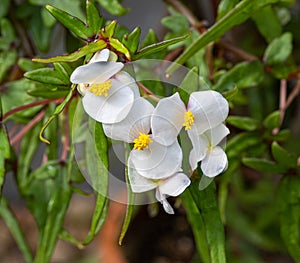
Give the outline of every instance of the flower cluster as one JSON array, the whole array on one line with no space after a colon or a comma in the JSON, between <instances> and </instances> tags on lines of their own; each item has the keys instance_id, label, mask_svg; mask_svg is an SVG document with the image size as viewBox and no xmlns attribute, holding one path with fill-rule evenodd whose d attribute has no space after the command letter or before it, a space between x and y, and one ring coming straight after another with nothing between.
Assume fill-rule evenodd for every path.
<instances>
[{"instance_id":1,"label":"flower cluster","mask_svg":"<svg viewBox=\"0 0 300 263\"><path fill-rule=\"evenodd\" d=\"M156 199L161 202L166 212L171 214L175 213L166 198L170 196L179 196L190 184L190 179L182 170L183 153L177 137L182 129L186 131L190 139L192 146L189 156L189 163L191 172L197 168L197 164L201 161L201 166L204 176L214 177L226 169L228 160L221 144L222 140L228 135L229 131L223 123L227 117L229 108L227 102L220 93L210 90L193 92L190 96L187 106L183 103L178 93L160 100L155 107L148 101L140 95L138 87L134 79L126 72L121 70L124 65L120 62L116 62L115 54L106 49L95 54L88 64L76 68L71 77L71 82L77 84L79 92L83 95L82 103L87 114L94 119L102 123L105 134L108 138L134 144L127 161L129 181L133 192L138 193L156 189Z\"/></svg>"}]
</instances>

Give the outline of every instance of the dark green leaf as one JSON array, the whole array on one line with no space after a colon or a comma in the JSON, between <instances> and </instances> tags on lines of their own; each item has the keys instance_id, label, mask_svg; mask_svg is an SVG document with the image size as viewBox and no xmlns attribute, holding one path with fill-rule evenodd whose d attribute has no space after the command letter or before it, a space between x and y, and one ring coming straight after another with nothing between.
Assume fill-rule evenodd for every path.
<instances>
[{"instance_id":1,"label":"dark green leaf","mask_svg":"<svg viewBox=\"0 0 300 263\"><path fill-rule=\"evenodd\" d=\"M149 29L149 30L143 41L141 45L141 48L143 48L150 45L157 43L158 40L156 35L153 29Z\"/></svg>"},{"instance_id":2,"label":"dark green leaf","mask_svg":"<svg viewBox=\"0 0 300 263\"><path fill-rule=\"evenodd\" d=\"M254 13L254 15L252 15L252 19L255 21L256 25L260 32L268 42L270 42L274 39L280 36L282 31L281 21L279 19L275 10L271 6L267 6ZM267 17L268 19L265 18Z\"/></svg>"},{"instance_id":3,"label":"dark green leaf","mask_svg":"<svg viewBox=\"0 0 300 263\"><path fill-rule=\"evenodd\" d=\"M11 22L7 19L1 19L1 33L2 37L8 41L9 43L14 41L16 37L14 27Z\"/></svg>"},{"instance_id":4,"label":"dark green leaf","mask_svg":"<svg viewBox=\"0 0 300 263\"><path fill-rule=\"evenodd\" d=\"M281 1L279 0L244 0L239 2L236 6L219 20L205 33L199 36L199 38L181 54L167 70L166 73L170 74L174 71L181 65L184 63L191 57L199 50L204 47L209 43L217 39L234 26L240 24L246 20L255 12L263 7Z\"/></svg>"},{"instance_id":5,"label":"dark green leaf","mask_svg":"<svg viewBox=\"0 0 300 263\"><path fill-rule=\"evenodd\" d=\"M68 64L64 63L53 63L54 67L55 70L60 74L60 78L64 81L65 85L69 85L71 84L70 79L70 75L68 71L68 68L64 67ZM49 84L51 84L50 82Z\"/></svg>"},{"instance_id":6,"label":"dark green leaf","mask_svg":"<svg viewBox=\"0 0 300 263\"><path fill-rule=\"evenodd\" d=\"M287 175L281 180L279 187L278 196L278 200L280 220L280 228L281 236L290 254L297 263L300 262L299 230L300 212L300 204L299 206L300 194L299 190L300 188L300 182L299 177Z\"/></svg>"},{"instance_id":7,"label":"dark green leaf","mask_svg":"<svg viewBox=\"0 0 300 263\"><path fill-rule=\"evenodd\" d=\"M107 10L107 11L113 15L118 16L120 16L126 14L129 10L128 8L124 8L119 2L119 0L97 0L103 8Z\"/></svg>"},{"instance_id":8,"label":"dark green leaf","mask_svg":"<svg viewBox=\"0 0 300 263\"><path fill-rule=\"evenodd\" d=\"M67 28L78 37L82 39L88 39L87 30L86 25L80 20L78 18L71 15L64 11L50 5L47 5L46 8L53 16Z\"/></svg>"},{"instance_id":9,"label":"dark green leaf","mask_svg":"<svg viewBox=\"0 0 300 263\"><path fill-rule=\"evenodd\" d=\"M98 40L98 41L90 43L81 48L77 51L68 55L63 56L59 56L51 58L46 59L38 58L33 59L33 61L38 62L44 63L63 62L73 62L90 53L93 53L98 51L101 50L106 47L106 44L104 40Z\"/></svg>"},{"instance_id":10,"label":"dark green leaf","mask_svg":"<svg viewBox=\"0 0 300 263\"><path fill-rule=\"evenodd\" d=\"M189 34L176 38L172 38L174 39L167 40L157 43L147 46L141 49L135 54L134 59L138 59L148 55L151 54L158 52L164 49L173 44L178 43L184 40L190 36L190 34Z\"/></svg>"},{"instance_id":11,"label":"dark green leaf","mask_svg":"<svg viewBox=\"0 0 300 263\"><path fill-rule=\"evenodd\" d=\"M69 89L58 89L57 86L53 85L52 88L53 89L49 89L51 85L47 85L47 89L46 87L41 87L29 90L27 92L30 96L44 98L51 99L58 98L62 98L68 95Z\"/></svg>"},{"instance_id":12,"label":"dark green leaf","mask_svg":"<svg viewBox=\"0 0 300 263\"><path fill-rule=\"evenodd\" d=\"M250 158L246 157L242 159L243 164L258 171L274 174L280 174L286 172L287 168L283 166L274 162L264 159L254 158Z\"/></svg>"},{"instance_id":13,"label":"dark green leaf","mask_svg":"<svg viewBox=\"0 0 300 263\"><path fill-rule=\"evenodd\" d=\"M98 34L101 29L103 23L103 19L104 18L100 17L98 10L92 1L87 1L86 8L87 22L89 34L89 36L93 36Z\"/></svg>"},{"instance_id":14,"label":"dark green leaf","mask_svg":"<svg viewBox=\"0 0 300 263\"><path fill-rule=\"evenodd\" d=\"M294 154L290 153L287 151L276 142L274 141L272 144L272 154L275 160L280 164L288 168L296 168L297 164L297 156Z\"/></svg>"},{"instance_id":15,"label":"dark green leaf","mask_svg":"<svg viewBox=\"0 0 300 263\"><path fill-rule=\"evenodd\" d=\"M3 80L7 75L7 73L10 69L15 63L17 58L17 54L16 51L12 50L13 51L1 52L0 55L0 82L4 81Z\"/></svg>"},{"instance_id":16,"label":"dark green leaf","mask_svg":"<svg viewBox=\"0 0 300 263\"><path fill-rule=\"evenodd\" d=\"M0 165L0 197L2 193L2 188L4 180L5 174L5 160L9 158L10 156L10 147L9 140L7 135L6 130L3 124L0 124ZM0 104L0 110L1 108L1 103ZM0 102L1 102L1 98L0 97Z\"/></svg>"},{"instance_id":17,"label":"dark green leaf","mask_svg":"<svg viewBox=\"0 0 300 263\"><path fill-rule=\"evenodd\" d=\"M1 0L0 3L0 19L5 16L6 16L6 15L8 12L10 4L10 0Z\"/></svg>"},{"instance_id":18,"label":"dark green leaf","mask_svg":"<svg viewBox=\"0 0 300 263\"><path fill-rule=\"evenodd\" d=\"M222 92L227 91L233 89L236 85L238 89L240 89L255 86L259 84L263 80L264 74L264 67L262 63L258 61L251 62L243 62L238 64L226 73L221 76L218 80L216 84L212 89Z\"/></svg>"},{"instance_id":19,"label":"dark green leaf","mask_svg":"<svg viewBox=\"0 0 300 263\"><path fill-rule=\"evenodd\" d=\"M70 84L68 77L66 81L66 79L59 71L49 68L41 68L28 72L27 71L24 75L24 77L28 78L28 79L43 83L47 84L60 85L66 85Z\"/></svg>"},{"instance_id":20,"label":"dark green leaf","mask_svg":"<svg viewBox=\"0 0 300 263\"><path fill-rule=\"evenodd\" d=\"M240 129L248 131L254 131L260 128L261 125L259 121L251 118L249 117L233 116L229 116L226 120L226 122Z\"/></svg>"},{"instance_id":21,"label":"dark green leaf","mask_svg":"<svg viewBox=\"0 0 300 263\"><path fill-rule=\"evenodd\" d=\"M130 52L132 54L134 54L138 48L140 40L141 31L140 27L136 27L130 34L125 34L122 40L122 42Z\"/></svg>"},{"instance_id":22,"label":"dark green leaf","mask_svg":"<svg viewBox=\"0 0 300 263\"><path fill-rule=\"evenodd\" d=\"M25 72L30 71L41 68L45 67L45 65L41 63L37 63L32 61L31 59L23 58L19 58L18 62L18 66Z\"/></svg>"},{"instance_id":23,"label":"dark green leaf","mask_svg":"<svg viewBox=\"0 0 300 263\"><path fill-rule=\"evenodd\" d=\"M284 62L290 55L292 51L292 34L289 32L285 33L279 37L275 38L269 45L266 50L264 56L264 61L269 65L271 65Z\"/></svg>"}]
</instances>

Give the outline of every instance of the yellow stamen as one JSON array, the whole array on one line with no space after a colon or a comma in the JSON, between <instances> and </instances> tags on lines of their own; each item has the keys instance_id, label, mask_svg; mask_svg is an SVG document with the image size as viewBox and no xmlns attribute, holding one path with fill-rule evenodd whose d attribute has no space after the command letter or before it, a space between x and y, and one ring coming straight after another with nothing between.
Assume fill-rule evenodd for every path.
<instances>
[{"instance_id":1,"label":"yellow stamen","mask_svg":"<svg viewBox=\"0 0 300 263\"><path fill-rule=\"evenodd\" d=\"M139 150L139 151L144 149L144 148L148 149L149 147L149 143L153 142L152 141L150 138L150 135L146 134L140 132L139 137L135 139L134 140L134 149L137 150L135 149Z\"/></svg>"},{"instance_id":2,"label":"yellow stamen","mask_svg":"<svg viewBox=\"0 0 300 263\"><path fill-rule=\"evenodd\" d=\"M194 124L194 116L193 114L189 109L186 113L185 111L184 119L184 123L182 124L185 128L185 130L190 130Z\"/></svg>"},{"instance_id":3,"label":"yellow stamen","mask_svg":"<svg viewBox=\"0 0 300 263\"><path fill-rule=\"evenodd\" d=\"M106 97L108 96L108 92L112 85L112 80L108 80L108 81L98 84L92 84L89 90L91 92L95 95L98 96L104 95Z\"/></svg>"}]
</instances>

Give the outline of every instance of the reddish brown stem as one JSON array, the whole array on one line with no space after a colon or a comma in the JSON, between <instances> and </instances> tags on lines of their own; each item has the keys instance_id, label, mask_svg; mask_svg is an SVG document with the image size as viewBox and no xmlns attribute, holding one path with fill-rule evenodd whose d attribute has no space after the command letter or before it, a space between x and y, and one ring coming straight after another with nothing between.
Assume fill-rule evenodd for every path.
<instances>
[{"instance_id":1,"label":"reddish brown stem","mask_svg":"<svg viewBox=\"0 0 300 263\"><path fill-rule=\"evenodd\" d=\"M45 113L44 109L43 111L39 112L39 114L34 117L28 124L24 126L18 134L11 139L11 145L13 145L21 139L27 132L43 118L45 114Z\"/></svg>"},{"instance_id":2,"label":"reddish brown stem","mask_svg":"<svg viewBox=\"0 0 300 263\"><path fill-rule=\"evenodd\" d=\"M10 116L20 111L21 111L34 107L47 104L51 102L55 102L56 104L60 103L65 99L61 98L59 99L46 99L38 101L28 104L15 108L3 115L2 121L3 121Z\"/></svg>"}]
</instances>

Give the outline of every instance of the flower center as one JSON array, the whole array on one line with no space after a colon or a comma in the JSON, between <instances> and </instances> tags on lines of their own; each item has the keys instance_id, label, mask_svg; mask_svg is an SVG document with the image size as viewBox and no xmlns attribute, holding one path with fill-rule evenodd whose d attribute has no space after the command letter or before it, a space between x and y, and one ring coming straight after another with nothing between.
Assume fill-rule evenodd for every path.
<instances>
[{"instance_id":1,"label":"flower center","mask_svg":"<svg viewBox=\"0 0 300 263\"><path fill-rule=\"evenodd\" d=\"M140 132L139 137L135 139L134 140L134 149L137 150L135 149L139 150L139 151L144 149L144 148L148 149L149 147L149 143L153 142L152 141L150 138L150 135L146 134Z\"/></svg>"},{"instance_id":2,"label":"flower center","mask_svg":"<svg viewBox=\"0 0 300 263\"><path fill-rule=\"evenodd\" d=\"M106 97L108 96L108 92L112 85L112 80L108 80L108 81L98 84L92 84L90 87L89 91L93 93L94 95L99 96L104 95Z\"/></svg>"},{"instance_id":3,"label":"flower center","mask_svg":"<svg viewBox=\"0 0 300 263\"><path fill-rule=\"evenodd\" d=\"M184 123L181 125L185 127L185 130L190 130L194 124L194 116L193 114L189 109L186 113L185 111L184 119Z\"/></svg>"}]
</instances>

